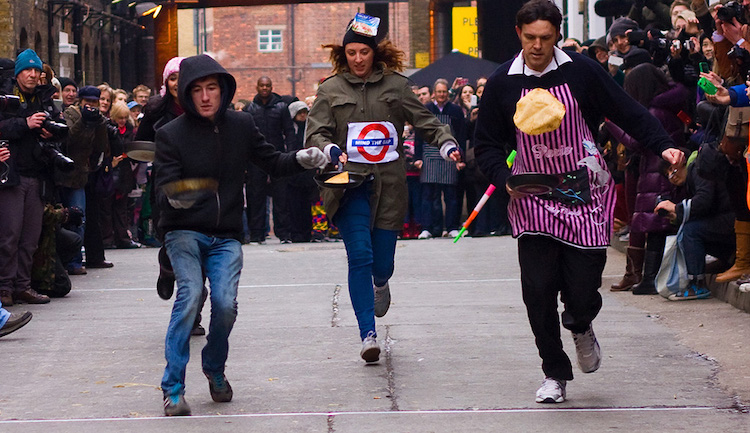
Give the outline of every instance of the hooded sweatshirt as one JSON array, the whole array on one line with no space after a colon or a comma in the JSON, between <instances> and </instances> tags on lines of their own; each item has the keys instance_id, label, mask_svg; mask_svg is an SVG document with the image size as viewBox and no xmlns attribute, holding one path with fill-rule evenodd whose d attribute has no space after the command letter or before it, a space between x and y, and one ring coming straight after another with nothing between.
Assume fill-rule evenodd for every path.
<instances>
[{"instance_id":1,"label":"hooded sweatshirt","mask_svg":"<svg viewBox=\"0 0 750 433\"><path fill-rule=\"evenodd\" d=\"M192 230L212 236L242 240L243 189L245 168L250 161L273 176L291 175L305 170L296 162L295 153L281 153L262 136L249 113L227 110L236 90L236 80L217 62L206 54L187 58L181 63L178 96L185 113L162 127L155 133L156 153L154 162L158 203L161 214L159 225L165 233L172 230ZM170 182L188 178L211 178L219 181L218 192L214 195L198 199L193 206L187 209L173 209L161 187ZM198 114L190 93L191 87L195 80L217 75L221 91L221 102L219 110L212 121Z\"/></svg>"}]
</instances>

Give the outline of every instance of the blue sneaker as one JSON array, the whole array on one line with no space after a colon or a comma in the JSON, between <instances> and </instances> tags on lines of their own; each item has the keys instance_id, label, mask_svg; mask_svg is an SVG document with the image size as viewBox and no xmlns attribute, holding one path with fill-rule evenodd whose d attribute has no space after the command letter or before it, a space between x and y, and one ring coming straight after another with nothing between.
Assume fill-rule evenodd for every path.
<instances>
[{"instance_id":1,"label":"blue sneaker","mask_svg":"<svg viewBox=\"0 0 750 433\"><path fill-rule=\"evenodd\" d=\"M674 293L668 296L668 299L672 301L692 300L699 299L707 299L711 297L711 292L707 288L703 286L703 282L699 282L691 281L687 288L676 293Z\"/></svg>"},{"instance_id":2,"label":"blue sneaker","mask_svg":"<svg viewBox=\"0 0 750 433\"><path fill-rule=\"evenodd\" d=\"M184 397L184 395L180 394L176 395L165 396L164 401L164 412L166 416L187 416L191 415L191 410Z\"/></svg>"}]
</instances>

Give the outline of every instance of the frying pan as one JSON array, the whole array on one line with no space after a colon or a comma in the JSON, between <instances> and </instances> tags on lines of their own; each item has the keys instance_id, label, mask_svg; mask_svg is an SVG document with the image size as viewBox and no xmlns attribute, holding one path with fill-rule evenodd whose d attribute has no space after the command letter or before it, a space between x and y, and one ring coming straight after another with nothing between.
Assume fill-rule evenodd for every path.
<instances>
[{"instance_id":1,"label":"frying pan","mask_svg":"<svg viewBox=\"0 0 750 433\"><path fill-rule=\"evenodd\" d=\"M345 184L326 183L326 181L332 177L342 173L342 169L334 170L324 171L314 176L314 180L319 187L327 188L346 189L354 188L362 184L367 176L361 173L349 172L349 182ZM340 167L344 164L339 164Z\"/></svg>"},{"instance_id":2,"label":"frying pan","mask_svg":"<svg viewBox=\"0 0 750 433\"><path fill-rule=\"evenodd\" d=\"M151 141L133 141L125 144L125 152L130 159L142 162L153 162L155 154L155 143Z\"/></svg>"},{"instance_id":3,"label":"frying pan","mask_svg":"<svg viewBox=\"0 0 750 433\"><path fill-rule=\"evenodd\" d=\"M525 173L521 174L513 175L507 179L507 184L510 189L517 192L525 194L536 195L545 194L553 190L559 186L560 180L557 175L542 173Z\"/></svg>"},{"instance_id":4,"label":"frying pan","mask_svg":"<svg viewBox=\"0 0 750 433\"><path fill-rule=\"evenodd\" d=\"M162 186L162 190L169 199L189 201L193 201L202 199L206 197L215 195L218 190L219 183L216 179L210 178L187 178L168 183Z\"/></svg>"}]
</instances>

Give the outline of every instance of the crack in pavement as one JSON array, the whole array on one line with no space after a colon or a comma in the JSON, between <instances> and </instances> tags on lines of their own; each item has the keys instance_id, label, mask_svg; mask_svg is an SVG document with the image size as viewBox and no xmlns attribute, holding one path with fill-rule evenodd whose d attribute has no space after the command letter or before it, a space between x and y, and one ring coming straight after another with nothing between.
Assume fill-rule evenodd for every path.
<instances>
[{"instance_id":1,"label":"crack in pavement","mask_svg":"<svg viewBox=\"0 0 750 433\"><path fill-rule=\"evenodd\" d=\"M332 299L332 310L331 323L331 327L338 327L339 319L340 321L339 314L339 302L341 287L338 283L335 287Z\"/></svg>"},{"instance_id":2,"label":"crack in pavement","mask_svg":"<svg viewBox=\"0 0 750 433\"><path fill-rule=\"evenodd\" d=\"M395 375L393 365L392 346L394 341L390 336L390 325L386 325L386 334L384 346L385 356L386 373L388 393L388 397L391 401L391 411L399 411L398 401L396 393Z\"/></svg>"}]
</instances>

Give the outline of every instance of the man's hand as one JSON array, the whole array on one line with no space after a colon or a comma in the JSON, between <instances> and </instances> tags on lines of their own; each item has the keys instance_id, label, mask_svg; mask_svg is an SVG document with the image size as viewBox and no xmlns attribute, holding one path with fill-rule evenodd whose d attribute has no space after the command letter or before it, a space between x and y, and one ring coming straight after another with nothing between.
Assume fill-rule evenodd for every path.
<instances>
[{"instance_id":1,"label":"man's hand","mask_svg":"<svg viewBox=\"0 0 750 433\"><path fill-rule=\"evenodd\" d=\"M188 209L194 205L196 201L192 200L184 200L168 199L169 204L175 209Z\"/></svg>"},{"instance_id":2,"label":"man's hand","mask_svg":"<svg viewBox=\"0 0 750 433\"><path fill-rule=\"evenodd\" d=\"M421 160L416 160L413 165L418 169L422 170L421 169L423 165L423 161Z\"/></svg>"},{"instance_id":3,"label":"man's hand","mask_svg":"<svg viewBox=\"0 0 750 433\"><path fill-rule=\"evenodd\" d=\"M654 213L657 214L659 210L664 210L668 212L668 219L672 220L676 219L676 204L668 200L665 200L658 203L655 208Z\"/></svg>"},{"instance_id":4,"label":"man's hand","mask_svg":"<svg viewBox=\"0 0 750 433\"><path fill-rule=\"evenodd\" d=\"M337 145L333 144L326 145L326 150L328 154L330 162L334 167L334 168L338 167L338 163L345 164L348 160L347 154L343 153L341 149Z\"/></svg>"},{"instance_id":5,"label":"man's hand","mask_svg":"<svg viewBox=\"0 0 750 433\"><path fill-rule=\"evenodd\" d=\"M662 152L662 158L668 162L673 165L682 164L685 159L685 155L681 150L674 148L668 148Z\"/></svg>"},{"instance_id":6,"label":"man's hand","mask_svg":"<svg viewBox=\"0 0 750 433\"><path fill-rule=\"evenodd\" d=\"M723 34L723 36L733 44L736 44L743 36L743 32L742 25L734 17L731 22L727 23L727 22L720 21Z\"/></svg>"},{"instance_id":7,"label":"man's hand","mask_svg":"<svg viewBox=\"0 0 750 433\"><path fill-rule=\"evenodd\" d=\"M29 129L31 130L40 128L47 117L46 113L42 112L37 112L26 118L26 122Z\"/></svg>"},{"instance_id":8,"label":"man's hand","mask_svg":"<svg viewBox=\"0 0 750 433\"><path fill-rule=\"evenodd\" d=\"M328 160L323 152L317 147L311 147L306 149L301 150L296 153L296 160L303 168L307 169L311 169L325 166Z\"/></svg>"},{"instance_id":9,"label":"man's hand","mask_svg":"<svg viewBox=\"0 0 750 433\"><path fill-rule=\"evenodd\" d=\"M458 144L453 141L446 141L441 145L440 149L440 153L444 160L449 161L457 162L461 162L461 155L459 149Z\"/></svg>"}]
</instances>

